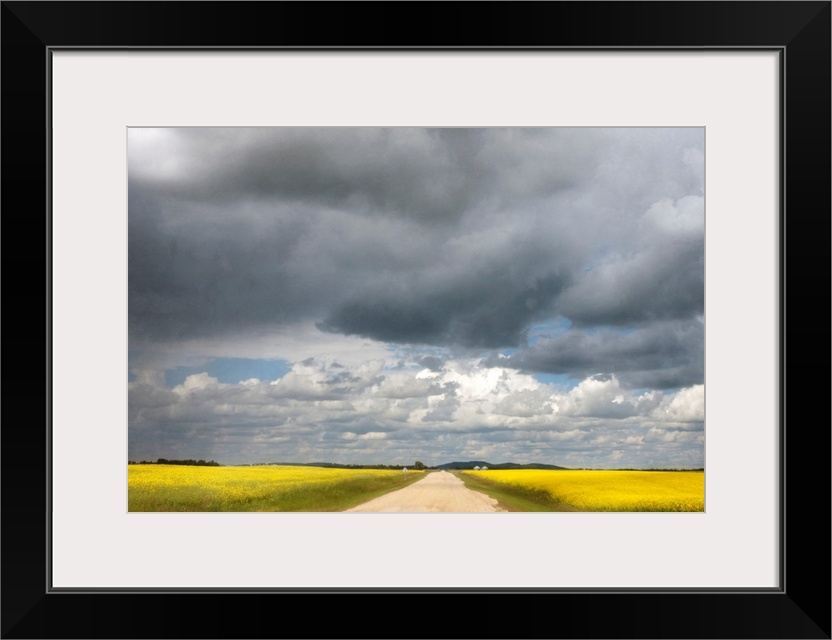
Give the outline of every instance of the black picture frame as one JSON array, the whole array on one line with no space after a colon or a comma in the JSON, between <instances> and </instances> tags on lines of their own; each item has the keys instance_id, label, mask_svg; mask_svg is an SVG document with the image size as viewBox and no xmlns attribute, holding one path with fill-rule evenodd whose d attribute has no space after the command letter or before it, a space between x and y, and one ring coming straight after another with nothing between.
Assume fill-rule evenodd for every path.
<instances>
[{"instance_id":1,"label":"black picture frame","mask_svg":"<svg viewBox=\"0 0 832 640\"><path fill-rule=\"evenodd\" d=\"M830 302L830 2L749 2L427 2L423 3L181 2L2 2L2 113L3 335L6 347L3 372L2 489L2 638L498 637L645 638L830 638ZM546 48L630 50L692 49L699 50L773 50L779 52L781 75L781 301L780 316L781 532L780 588L748 590L422 590L190 591L174 592L99 590L55 593L49 584L50 470L49 447L50 407L50 314L49 87L50 51L66 47L94 49L155 48L210 49L214 48L457 49L472 50Z\"/></svg>"}]
</instances>

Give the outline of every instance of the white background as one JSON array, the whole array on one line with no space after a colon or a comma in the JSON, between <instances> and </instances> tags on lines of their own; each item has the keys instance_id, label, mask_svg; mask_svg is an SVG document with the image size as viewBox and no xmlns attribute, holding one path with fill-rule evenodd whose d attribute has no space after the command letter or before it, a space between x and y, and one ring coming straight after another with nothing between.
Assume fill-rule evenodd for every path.
<instances>
[{"instance_id":1,"label":"white background","mask_svg":"<svg viewBox=\"0 0 832 640\"><path fill-rule=\"evenodd\" d=\"M53 62L53 453L53 586L63 587L777 587L778 547L778 66L776 53L571 53L549 52L521 53L164 53L134 52L55 52ZM706 126L706 513L691 514L155 514L127 513L127 201L126 126L227 126Z\"/></svg>"}]
</instances>

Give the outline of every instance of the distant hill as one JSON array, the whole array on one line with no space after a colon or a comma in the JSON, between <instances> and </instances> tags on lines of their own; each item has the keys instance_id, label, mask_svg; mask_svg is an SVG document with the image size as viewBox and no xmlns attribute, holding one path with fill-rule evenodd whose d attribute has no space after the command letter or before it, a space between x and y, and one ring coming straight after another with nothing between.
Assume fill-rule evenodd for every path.
<instances>
[{"instance_id":1,"label":"distant hill","mask_svg":"<svg viewBox=\"0 0 832 640\"><path fill-rule=\"evenodd\" d=\"M478 460L480 461L456 461L430 467L432 469L447 470L472 469L476 466L481 467L485 466L491 469L544 469L555 470L568 468L549 464L537 463L521 464L510 462L494 463ZM411 467L411 465L356 464L346 464L326 462L306 462L302 463L292 462L269 462L267 463L256 463L242 466L263 466L268 465L291 466L306 466L332 468L357 469L363 468L368 469L400 469L404 466Z\"/></svg>"},{"instance_id":2,"label":"distant hill","mask_svg":"<svg viewBox=\"0 0 832 640\"><path fill-rule=\"evenodd\" d=\"M566 469L568 468L549 464L537 463L521 464L509 462L499 463L492 463L485 461L469 461L465 462L456 461L434 466L434 468L445 470L451 469L455 470L462 469L472 469L476 466L482 467L486 466L489 470L496 469Z\"/></svg>"}]
</instances>

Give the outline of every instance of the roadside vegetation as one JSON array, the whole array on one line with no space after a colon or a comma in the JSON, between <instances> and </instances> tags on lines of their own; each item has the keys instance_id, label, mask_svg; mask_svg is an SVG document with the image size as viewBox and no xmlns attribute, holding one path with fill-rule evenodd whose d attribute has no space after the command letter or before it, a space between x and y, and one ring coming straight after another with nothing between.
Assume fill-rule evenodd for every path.
<instances>
[{"instance_id":1,"label":"roadside vegetation","mask_svg":"<svg viewBox=\"0 0 832 640\"><path fill-rule=\"evenodd\" d=\"M603 470L502 470L466 471L456 473L469 487L494 497L510 510L522 511L661 512L704 512L704 471L633 471Z\"/></svg>"},{"instance_id":2,"label":"roadside vegetation","mask_svg":"<svg viewBox=\"0 0 832 640\"><path fill-rule=\"evenodd\" d=\"M497 482L490 478L477 473L465 471L449 471L462 480L468 488L485 494L497 500L501 508L511 512L542 512L577 511L578 509L569 505L558 503L553 497L543 490L517 486L511 486Z\"/></svg>"},{"instance_id":3,"label":"roadside vegetation","mask_svg":"<svg viewBox=\"0 0 832 640\"><path fill-rule=\"evenodd\" d=\"M155 464L132 464L128 466L128 512L238 512L242 511L309 512L341 511L412 483L424 477L424 471L414 471L328 468L297 466L197 466Z\"/></svg>"}]
</instances>

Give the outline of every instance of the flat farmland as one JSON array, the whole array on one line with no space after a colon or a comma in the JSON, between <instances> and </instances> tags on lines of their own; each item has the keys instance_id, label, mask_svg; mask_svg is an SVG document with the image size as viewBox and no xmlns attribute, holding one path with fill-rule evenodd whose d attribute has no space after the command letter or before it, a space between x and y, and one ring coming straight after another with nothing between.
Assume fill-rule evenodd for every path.
<instances>
[{"instance_id":1,"label":"flat farmland","mask_svg":"<svg viewBox=\"0 0 832 640\"><path fill-rule=\"evenodd\" d=\"M540 511L641 512L704 512L704 471L639 471L617 470L511 470L461 471L460 476L471 488L488 493L504 502L514 502L516 511L536 510Z\"/></svg>"},{"instance_id":2,"label":"flat farmland","mask_svg":"<svg viewBox=\"0 0 832 640\"><path fill-rule=\"evenodd\" d=\"M368 469L349 469L277 465L216 467L155 464L130 464L128 468L128 512L224 512L264 511L277 512L341 511L412 483L424 477L424 472Z\"/></svg>"}]
</instances>

